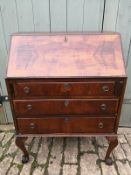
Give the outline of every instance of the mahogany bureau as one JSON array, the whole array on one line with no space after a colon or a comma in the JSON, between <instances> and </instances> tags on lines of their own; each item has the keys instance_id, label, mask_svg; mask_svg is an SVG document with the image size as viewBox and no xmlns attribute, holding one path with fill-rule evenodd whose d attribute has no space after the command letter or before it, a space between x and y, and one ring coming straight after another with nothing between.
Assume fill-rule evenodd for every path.
<instances>
[{"instance_id":1,"label":"mahogany bureau","mask_svg":"<svg viewBox=\"0 0 131 175\"><path fill-rule=\"evenodd\" d=\"M81 34L65 33L60 34L37 33L14 34L11 39L11 43L7 69L6 81L16 132L16 144L23 152L22 162L25 163L29 161L29 155L25 147L24 143L28 136L35 136L39 135L48 136L96 136L100 135L106 137L109 143L109 147L105 156L105 162L109 165L113 163L109 155L118 144L117 135L117 131L120 117L120 113L126 84L126 76L125 69L121 47L120 35L117 33L97 33L89 34L85 33Z\"/></svg>"}]
</instances>

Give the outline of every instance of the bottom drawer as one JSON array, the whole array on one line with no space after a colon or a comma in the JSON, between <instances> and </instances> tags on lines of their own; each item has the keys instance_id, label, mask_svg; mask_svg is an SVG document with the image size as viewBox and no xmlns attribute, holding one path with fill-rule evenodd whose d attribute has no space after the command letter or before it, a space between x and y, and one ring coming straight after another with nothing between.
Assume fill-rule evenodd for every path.
<instances>
[{"instance_id":1,"label":"bottom drawer","mask_svg":"<svg viewBox=\"0 0 131 175\"><path fill-rule=\"evenodd\" d=\"M109 133L113 132L115 123L115 118L111 117L107 117L105 118L101 117L97 118L83 117L50 117L46 118L21 118L17 119L18 129L19 133L24 134L58 134L79 133Z\"/></svg>"}]
</instances>

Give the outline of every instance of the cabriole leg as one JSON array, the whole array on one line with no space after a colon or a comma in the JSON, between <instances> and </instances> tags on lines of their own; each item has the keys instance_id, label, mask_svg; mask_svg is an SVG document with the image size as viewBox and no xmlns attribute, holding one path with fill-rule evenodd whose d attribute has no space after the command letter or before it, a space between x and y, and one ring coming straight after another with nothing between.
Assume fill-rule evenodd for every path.
<instances>
[{"instance_id":1,"label":"cabriole leg","mask_svg":"<svg viewBox=\"0 0 131 175\"><path fill-rule=\"evenodd\" d=\"M117 136L110 136L105 138L108 140L109 145L108 149L106 153L105 159L105 163L108 165L112 165L113 162L111 157L110 156L110 155L114 148L118 145L118 141Z\"/></svg>"},{"instance_id":2,"label":"cabriole leg","mask_svg":"<svg viewBox=\"0 0 131 175\"><path fill-rule=\"evenodd\" d=\"M16 145L20 148L23 153L22 159L22 163L27 163L29 160L29 155L27 151L25 146L25 142L27 138L28 137L16 137L16 142L15 140Z\"/></svg>"}]
</instances>

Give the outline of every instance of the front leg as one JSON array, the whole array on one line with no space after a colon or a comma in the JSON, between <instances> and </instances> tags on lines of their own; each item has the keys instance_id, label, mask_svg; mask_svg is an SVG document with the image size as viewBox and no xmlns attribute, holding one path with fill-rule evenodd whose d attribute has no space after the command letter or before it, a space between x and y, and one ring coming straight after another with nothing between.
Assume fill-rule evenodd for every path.
<instances>
[{"instance_id":1,"label":"front leg","mask_svg":"<svg viewBox=\"0 0 131 175\"><path fill-rule=\"evenodd\" d=\"M29 160L29 155L25 147L25 142L27 138L28 137L16 137L16 138L15 142L18 147L20 148L23 153L22 159L22 163L27 163Z\"/></svg>"},{"instance_id":2,"label":"front leg","mask_svg":"<svg viewBox=\"0 0 131 175\"><path fill-rule=\"evenodd\" d=\"M113 150L118 144L118 141L117 136L109 136L105 138L108 140L109 145L108 149L106 153L105 159L105 163L108 165L112 165L113 162L111 156L110 158L110 154Z\"/></svg>"}]
</instances>

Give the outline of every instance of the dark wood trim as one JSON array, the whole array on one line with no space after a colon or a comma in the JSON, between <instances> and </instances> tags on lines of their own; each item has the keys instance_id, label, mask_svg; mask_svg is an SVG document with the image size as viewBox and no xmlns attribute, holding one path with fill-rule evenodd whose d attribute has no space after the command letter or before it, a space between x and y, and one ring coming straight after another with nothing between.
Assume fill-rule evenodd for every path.
<instances>
[{"instance_id":1,"label":"dark wood trim","mask_svg":"<svg viewBox=\"0 0 131 175\"><path fill-rule=\"evenodd\" d=\"M94 136L98 137L101 136L105 137L109 136L110 138L110 136L114 137L118 135L117 134L113 132L114 133L101 133L103 134L97 133L90 134L84 133L86 134L74 133L68 133L70 134L65 133L61 134L63 133L51 134L18 134L15 136L20 137L96 137Z\"/></svg>"},{"instance_id":2,"label":"dark wood trim","mask_svg":"<svg viewBox=\"0 0 131 175\"><path fill-rule=\"evenodd\" d=\"M116 120L115 129L115 133L117 133L119 123L121 111L123 102L124 95L127 81L127 78L125 78L122 83L121 90L122 88L121 92L120 101L118 107L118 112Z\"/></svg>"}]
</instances>

